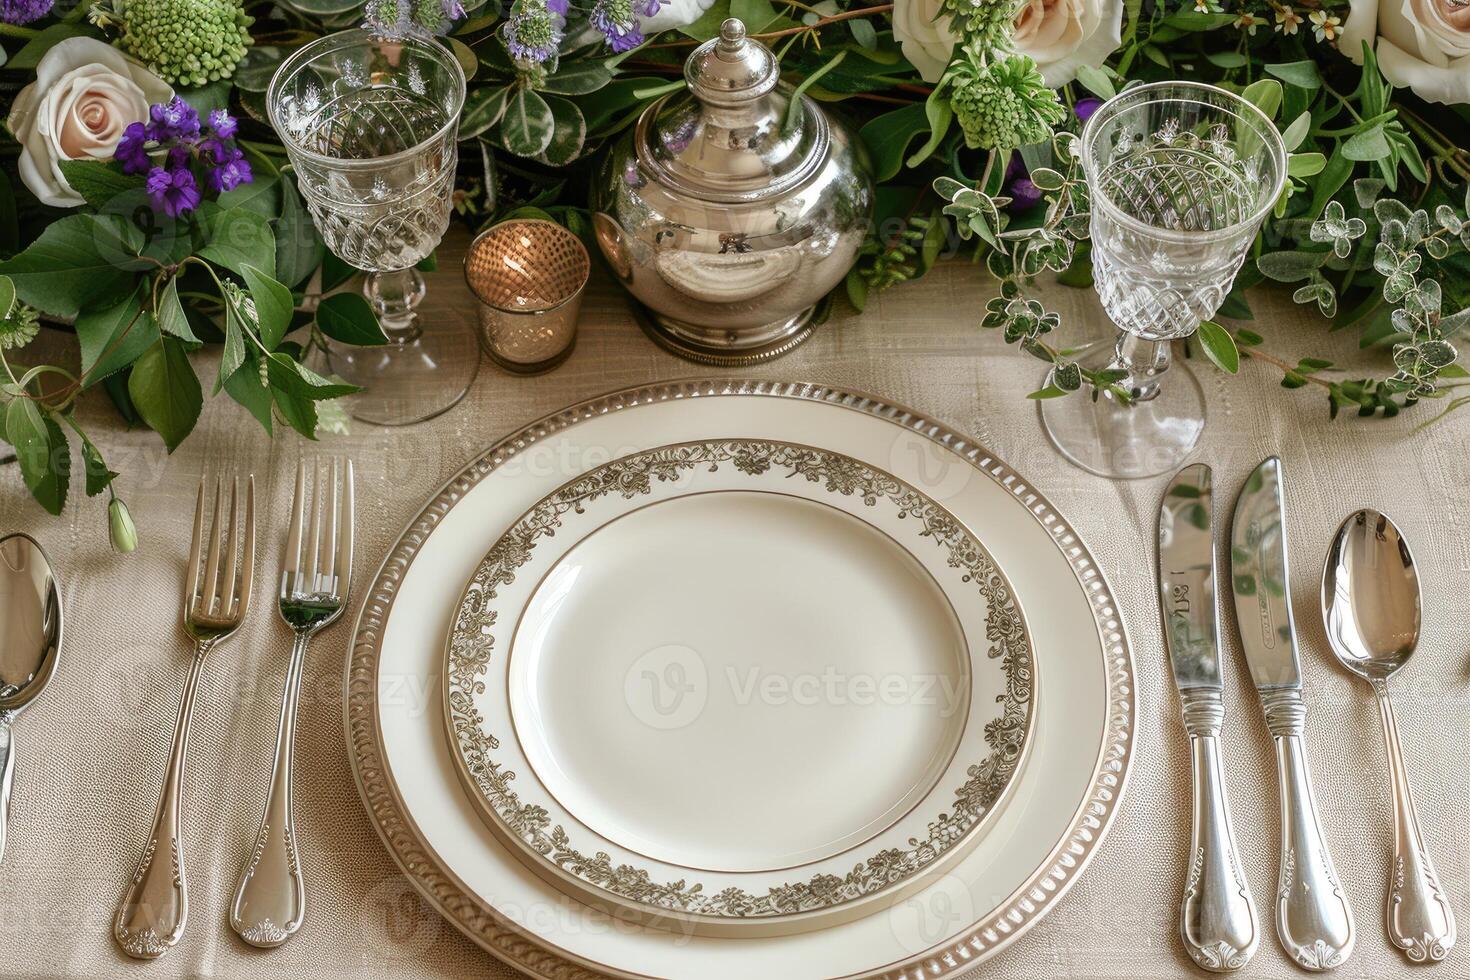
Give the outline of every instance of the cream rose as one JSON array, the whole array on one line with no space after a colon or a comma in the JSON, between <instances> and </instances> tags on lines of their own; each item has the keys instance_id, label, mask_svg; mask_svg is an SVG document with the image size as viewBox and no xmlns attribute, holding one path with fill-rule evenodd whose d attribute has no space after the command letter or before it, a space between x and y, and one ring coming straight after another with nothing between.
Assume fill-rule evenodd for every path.
<instances>
[{"instance_id":1,"label":"cream rose","mask_svg":"<svg viewBox=\"0 0 1470 980\"><path fill-rule=\"evenodd\" d=\"M949 15L943 11L940 0L896 0L892 16L894 35L900 44L903 55L918 70L925 81L933 83L938 81L948 63L958 38L949 29Z\"/></svg>"},{"instance_id":2,"label":"cream rose","mask_svg":"<svg viewBox=\"0 0 1470 980\"><path fill-rule=\"evenodd\" d=\"M1365 40L1375 51L1385 77L1396 86L1409 88L1427 101L1451 104L1470 103L1470 5L1457 6L1448 0L1354 0L1338 46L1354 63L1362 64L1362 45Z\"/></svg>"},{"instance_id":3,"label":"cream rose","mask_svg":"<svg viewBox=\"0 0 1470 980\"><path fill-rule=\"evenodd\" d=\"M1098 67L1120 46L1124 6L1123 0L1025 0L1017 15L1013 37L1017 51L1032 58L1049 86L1057 88L1073 80L1079 66Z\"/></svg>"},{"instance_id":4,"label":"cream rose","mask_svg":"<svg viewBox=\"0 0 1470 980\"><path fill-rule=\"evenodd\" d=\"M6 123L22 147L18 168L24 184L45 204L67 208L84 203L62 175L59 163L64 160L110 159L128 124L147 120L150 104L170 101L173 90L158 77L102 41L89 38L69 38L56 44L38 61L35 81L19 93Z\"/></svg>"}]
</instances>

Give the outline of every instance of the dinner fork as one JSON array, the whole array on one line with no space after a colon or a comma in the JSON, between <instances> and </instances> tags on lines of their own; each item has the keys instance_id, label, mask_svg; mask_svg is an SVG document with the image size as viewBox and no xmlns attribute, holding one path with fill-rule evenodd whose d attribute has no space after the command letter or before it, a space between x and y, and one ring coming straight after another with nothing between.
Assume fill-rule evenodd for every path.
<instances>
[{"instance_id":1,"label":"dinner fork","mask_svg":"<svg viewBox=\"0 0 1470 980\"><path fill-rule=\"evenodd\" d=\"M242 870L230 916L231 927L248 944L267 948L281 945L299 929L305 914L305 892L295 834L293 798L293 750L297 704L306 648L312 636L339 618L346 605L352 565L354 500L352 463L333 457L328 468L313 460L309 498L306 460L298 463L293 508L284 556L279 599L280 614L295 635L284 686L273 769L264 812L254 846Z\"/></svg>"},{"instance_id":2,"label":"dinner fork","mask_svg":"<svg viewBox=\"0 0 1470 980\"><path fill-rule=\"evenodd\" d=\"M239 479L230 481L228 518L221 521L224 481L216 478L212 514L207 536L205 530L206 480L200 481L183 597L183 626L194 645L194 654L180 700L171 752L150 836L138 865L122 895L114 923L114 937L125 953L139 959L157 959L177 943L187 923L188 899L180 832L182 788L191 720L198 685L208 653L237 630L248 608L253 580L255 532L253 475L246 479L243 529L237 531L239 512Z\"/></svg>"}]
</instances>

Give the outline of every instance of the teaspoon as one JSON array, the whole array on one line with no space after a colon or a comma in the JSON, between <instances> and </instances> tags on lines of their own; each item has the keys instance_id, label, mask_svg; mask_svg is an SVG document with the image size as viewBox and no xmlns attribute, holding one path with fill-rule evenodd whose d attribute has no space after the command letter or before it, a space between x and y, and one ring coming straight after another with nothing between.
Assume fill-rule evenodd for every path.
<instances>
[{"instance_id":1,"label":"teaspoon","mask_svg":"<svg viewBox=\"0 0 1470 980\"><path fill-rule=\"evenodd\" d=\"M1412 555L1397 526L1385 514L1365 508L1349 516L1340 527L1330 547L1324 569L1321 599L1327 636L1337 658L1347 670L1369 682L1377 698L1384 732L1393 800L1395 840L1386 904L1386 929L1391 942L1413 962L1440 961L1457 939L1455 921L1448 900L1425 848L1409 784L1388 687L1389 678L1405 666L1417 645L1421 621L1420 588Z\"/></svg>"},{"instance_id":2,"label":"teaspoon","mask_svg":"<svg viewBox=\"0 0 1470 980\"><path fill-rule=\"evenodd\" d=\"M0 857L3 857L15 759L12 727L21 710L37 697L55 671L62 633L62 609L55 575L44 551L35 540L21 532L0 538Z\"/></svg>"}]
</instances>

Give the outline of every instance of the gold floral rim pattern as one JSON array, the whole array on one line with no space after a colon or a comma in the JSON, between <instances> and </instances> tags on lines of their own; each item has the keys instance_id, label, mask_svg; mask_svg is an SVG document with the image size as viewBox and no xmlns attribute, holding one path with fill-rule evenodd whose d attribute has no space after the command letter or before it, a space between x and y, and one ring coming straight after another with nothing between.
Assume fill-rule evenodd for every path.
<instances>
[{"instance_id":1,"label":"gold floral rim pattern","mask_svg":"<svg viewBox=\"0 0 1470 980\"><path fill-rule=\"evenodd\" d=\"M638 974L586 961L511 918L465 886L432 849L407 810L384 753L378 694L384 631L406 573L432 533L458 503L485 478L538 443L587 420L646 404L729 396L796 399L827 404L879 418L956 454L1012 495L1052 538L1087 595L1105 655L1107 721L1089 790L1051 854L1006 899L960 934L901 960L863 971L864 980L947 980L968 971L1019 938L1059 902L1094 857L1119 808L1129 772L1136 729L1136 694L1131 651L1112 592L1090 552L1047 500L1004 463L956 431L910 409L864 393L812 383L717 378L664 382L624 389L585 400L537 420L491 446L446 483L411 521L384 558L364 597L344 671L344 729L355 778L368 815L400 871L431 906L477 944L503 962L542 980L643 980Z\"/></svg>"},{"instance_id":2,"label":"gold floral rim pattern","mask_svg":"<svg viewBox=\"0 0 1470 980\"><path fill-rule=\"evenodd\" d=\"M541 858L598 889L656 910L720 918L751 919L795 914L830 908L892 888L927 868L968 837L997 802L1018 767L1032 714L1034 675L1026 626L1008 582L967 528L928 496L888 473L833 451L771 440L744 439L691 442L647 450L609 462L566 484L531 508L496 541L477 568L460 601L447 645L446 711L462 766L505 831L526 843ZM501 744L475 703L495 654L498 590L513 583L539 542L562 531L564 518L607 496L631 500L651 494L655 482L671 483L697 470L716 472L726 465L753 479L774 471L821 486L826 493L859 498L867 508L891 504L899 519L917 522L917 534L946 550L946 562L986 600L987 657L999 662L1005 683L994 716L983 719L988 755L967 765L965 782L955 790L947 809L929 821L926 835L909 838L905 847L885 847L842 874L818 873L804 881L786 882L757 894L736 886L706 891L701 881L657 881L648 869L616 861L606 852L581 850L541 803L525 800L510 786L518 775L495 756Z\"/></svg>"}]
</instances>

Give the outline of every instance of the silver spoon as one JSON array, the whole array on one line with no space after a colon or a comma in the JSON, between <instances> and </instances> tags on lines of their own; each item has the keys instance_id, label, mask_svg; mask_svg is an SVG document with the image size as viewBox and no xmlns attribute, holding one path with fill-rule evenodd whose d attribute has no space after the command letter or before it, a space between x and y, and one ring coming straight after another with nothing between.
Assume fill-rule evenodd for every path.
<instances>
[{"instance_id":1,"label":"silver spoon","mask_svg":"<svg viewBox=\"0 0 1470 980\"><path fill-rule=\"evenodd\" d=\"M1390 940L1413 962L1442 960L1456 940L1455 919L1424 844L1408 781L1387 681L1407 663L1417 644L1421 621L1420 589L1412 555L1397 526L1385 514L1366 508L1349 516L1340 527L1329 550L1324 569L1321 600L1328 639L1339 661L1351 672L1369 682L1377 698L1384 730L1394 807L1395 844L1386 903L1386 927Z\"/></svg>"},{"instance_id":2,"label":"silver spoon","mask_svg":"<svg viewBox=\"0 0 1470 980\"><path fill-rule=\"evenodd\" d=\"M62 608L56 580L50 562L38 542L21 532L0 538L0 858L3 858L15 757L12 725L22 709L37 697L55 671L62 633Z\"/></svg>"}]
</instances>

